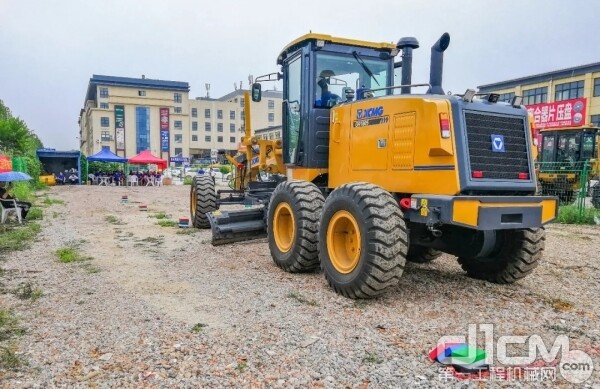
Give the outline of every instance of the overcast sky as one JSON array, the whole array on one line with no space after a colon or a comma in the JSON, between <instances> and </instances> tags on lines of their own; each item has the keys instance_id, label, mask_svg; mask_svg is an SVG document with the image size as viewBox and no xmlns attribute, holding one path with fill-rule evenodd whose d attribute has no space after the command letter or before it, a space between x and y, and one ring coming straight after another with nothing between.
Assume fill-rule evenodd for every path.
<instances>
[{"instance_id":1,"label":"overcast sky","mask_svg":"<svg viewBox=\"0 0 600 389\"><path fill-rule=\"evenodd\" d=\"M204 83L211 83L211 97L218 97L232 91L234 81L247 87L249 73L255 76L279 70L275 63L277 55L286 44L309 31L362 40L396 42L401 36L416 36L422 47L415 52L413 82L427 82L429 74L429 48L443 32L450 32L451 42L445 56L444 88L456 93L487 83L600 61L600 2L576 0L431 1L421 0L374 0L359 2L343 0L256 1L146 0L0 0L0 99L38 134L47 148L68 149L78 148L78 119L90 78L94 74L148 78L190 82L190 98L205 95Z\"/></svg>"}]
</instances>

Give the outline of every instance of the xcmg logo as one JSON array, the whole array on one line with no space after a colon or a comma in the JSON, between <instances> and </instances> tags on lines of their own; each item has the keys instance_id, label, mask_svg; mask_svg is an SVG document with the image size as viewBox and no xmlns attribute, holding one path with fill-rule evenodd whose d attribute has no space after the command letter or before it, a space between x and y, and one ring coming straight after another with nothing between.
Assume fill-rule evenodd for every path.
<instances>
[{"instance_id":1,"label":"xcmg logo","mask_svg":"<svg viewBox=\"0 0 600 389\"><path fill-rule=\"evenodd\" d=\"M383 116L384 112L383 106L378 106L380 107L375 107L364 109L357 109L357 119L362 119L374 117L378 117Z\"/></svg>"}]
</instances>

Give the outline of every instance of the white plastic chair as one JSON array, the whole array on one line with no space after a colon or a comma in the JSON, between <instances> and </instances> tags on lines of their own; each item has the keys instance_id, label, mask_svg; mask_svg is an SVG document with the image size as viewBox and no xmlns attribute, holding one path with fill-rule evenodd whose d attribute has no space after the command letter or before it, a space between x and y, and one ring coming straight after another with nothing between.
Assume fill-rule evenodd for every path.
<instances>
[{"instance_id":1,"label":"white plastic chair","mask_svg":"<svg viewBox=\"0 0 600 389\"><path fill-rule=\"evenodd\" d=\"M127 178L127 182L128 186L138 186L138 177L134 175L129 175Z\"/></svg>"},{"instance_id":2,"label":"white plastic chair","mask_svg":"<svg viewBox=\"0 0 600 389\"><path fill-rule=\"evenodd\" d=\"M12 199L7 199L0 201L1 216L0 217L1 223L4 224L10 213L14 213L19 223L22 224L21 214L21 210L22 209L17 206L16 200ZM13 207L6 207L7 203L9 203L11 202L13 203Z\"/></svg>"},{"instance_id":3,"label":"white plastic chair","mask_svg":"<svg viewBox=\"0 0 600 389\"><path fill-rule=\"evenodd\" d=\"M93 174L89 174L88 177L91 182L92 185L97 185L98 183L98 178Z\"/></svg>"}]
</instances>

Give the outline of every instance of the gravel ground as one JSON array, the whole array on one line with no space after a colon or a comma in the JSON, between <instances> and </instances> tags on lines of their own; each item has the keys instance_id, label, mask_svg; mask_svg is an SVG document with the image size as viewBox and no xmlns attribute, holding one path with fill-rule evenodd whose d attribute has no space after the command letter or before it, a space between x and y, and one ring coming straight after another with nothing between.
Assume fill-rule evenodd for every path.
<instances>
[{"instance_id":1,"label":"gravel ground","mask_svg":"<svg viewBox=\"0 0 600 389\"><path fill-rule=\"evenodd\" d=\"M14 309L28 331L18 342L20 354L29 362L23 369L0 376L3 387L284 387L310 388L483 387L491 383L441 379L440 366L429 361L426 354L442 335L467 335L469 323L494 323L494 335L539 335L550 343L557 335L568 334L571 349L585 350L592 358L596 369L584 387L600 387L600 327L598 323L600 292L600 227L548 226L545 259L531 276L514 285L500 286L467 278L453 257L445 256L427 265L408 264L398 288L380 299L356 302L337 295L328 287L321 273L289 275L273 265L265 240L217 247L210 246L210 232L158 226L154 213L164 211L173 220L188 215L189 187L180 186L127 188L123 187L53 187L48 194L66 202L45 208L42 232L29 250L10 254L2 264L4 291L9 291L26 281L43 290L43 297L34 302L20 300L10 293L0 294L0 305ZM64 264L56 261L55 250L70 245L92 259L79 263ZM570 387L569 383L548 381L503 383L503 387ZM129 194L129 204L119 202L122 194ZM148 212L138 211L139 204L148 204Z\"/></svg>"}]
</instances>

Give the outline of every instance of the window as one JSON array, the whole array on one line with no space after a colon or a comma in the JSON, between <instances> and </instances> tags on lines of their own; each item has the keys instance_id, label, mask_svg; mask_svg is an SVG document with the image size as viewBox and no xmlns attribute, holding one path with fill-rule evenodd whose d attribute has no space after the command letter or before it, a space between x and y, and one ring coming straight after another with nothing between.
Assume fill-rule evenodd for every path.
<instances>
[{"instance_id":1,"label":"window","mask_svg":"<svg viewBox=\"0 0 600 389\"><path fill-rule=\"evenodd\" d=\"M210 118L211 116L211 114L210 109L205 109L205 118Z\"/></svg>"},{"instance_id":2,"label":"window","mask_svg":"<svg viewBox=\"0 0 600 389\"><path fill-rule=\"evenodd\" d=\"M268 121L270 122L274 122L275 118L274 117L274 113L268 113Z\"/></svg>"},{"instance_id":3,"label":"window","mask_svg":"<svg viewBox=\"0 0 600 389\"><path fill-rule=\"evenodd\" d=\"M274 100L268 100L268 109L274 109L275 105L275 104Z\"/></svg>"},{"instance_id":4,"label":"window","mask_svg":"<svg viewBox=\"0 0 600 389\"><path fill-rule=\"evenodd\" d=\"M591 115L591 124L594 126L600 126L600 115Z\"/></svg>"},{"instance_id":5,"label":"window","mask_svg":"<svg viewBox=\"0 0 600 389\"><path fill-rule=\"evenodd\" d=\"M198 122L194 121L193 123L192 121L192 131L197 131L198 129Z\"/></svg>"},{"instance_id":6,"label":"window","mask_svg":"<svg viewBox=\"0 0 600 389\"><path fill-rule=\"evenodd\" d=\"M101 134L101 141L105 142L106 141L111 141L112 139L112 138L109 131L102 131Z\"/></svg>"},{"instance_id":7,"label":"window","mask_svg":"<svg viewBox=\"0 0 600 389\"><path fill-rule=\"evenodd\" d=\"M223 132L223 123L217 123L217 131L219 132Z\"/></svg>"},{"instance_id":8,"label":"window","mask_svg":"<svg viewBox=\"0 0 600 389\"><path fill-rule=\"evenodd\" d=\"M281 133L280 131L276 131L275 133L275 137L278 139L282 138L281 137Z\"/></svg>"},{"instance_id":9,"label":"window","mask_svg":"<svg viewBox=\"0 0 600 389\"><path fill-rule=\"evenodd\" d=\"M241 120L245 120L245 113L243 109L241 112Z\"/></svg>"},{"instance_id":10,"label":"window","mask_svg":"<svg viewBox=\"0 0 600 389\"><path fill-rule=\"evenodd\" d=\"M207 136L209 135L205 136L205 140L206 142L210 142L211 140L211 136Z\"/></svg>"},{"instance_id":11,"label":"window","mask_svg":"<svg viewBox=\"0 0 600 389\"><path fill-rule=\"evenodd\" d=\"M235 120L235 112L236 111L232 110L230 111L230 115L229 115L231 120Z\"/></svg>"},{"instance_id":12,"label":"window","mask_svg":"<svg viewBox=\"0 0 600 389\"><path fill-rule=\"evenodd\" d=\"M175 143L182 143L182 135L180 134L176 134L175 133L174 138Z\"/></svg>"},{"instance_id":13,"label":"window","mask_svg":"<svg viewBox=\"0 0 600 389\"><path fill-rule=\"evenodd\" d=\"M140 153L141 151L150 149L150 107L141 107L139 106L135 108L136 110L136 153Z\"/></svg>"},{"instance_id":14,"label":"window","mask_svg":"<svg viewBox=\"0 0 600 389\"><path fill-rule=\"evenodd\" d=\"M578 81L561 84L557 84L555 88L555 101L559 101L577 98L583 97L584 81Z\"/></svg>"},{"instance_id":15,"label":"window","mask_svg":"<svg viewBox=\"0 0 600 389\"><path fill-rule=\"evenodd\" d=\"M508 102L510 103L515 96L515 93L513 92L509 92L511 93L504 93L499 95L499 101L504 102Z\"/></svg>"},{"instance_id":16,"label":"window","mask_svg":"<svg viewBox=\"0 0 600 389\"><path fill-rule=\"evenodd\" d=\"M211 123L209 122L205 122L205 131L211 131Z\"/></svg>"},{"instance_id":17,"label":"window","mask_svg":"<svg viewBox=\"0 0 600 389\"><path fill-rule=\"evenodd\" d=\"M175 148L174 150L174 154L177 156L181 156L182 154L182 150L184 149L180 148Z\"/></svg>"},{"instance_id":18,"label":"window","mask_svg":"<svg viewBox=\"0 0 600 389\"><path fill-rule=\"evenodd\" d=\"M182 107L174 107L174 113L182 113Z\"/></svg>"},{"instance_id":19,"label":"window","mask_svg":"<svg viewBox=\"0 0 600 389\"><path fill-rule=\"evenodd\" d=\"M223 141L223 136L218 136L217 138L217 142L222 143Z\"/></svg>"},{"instance_id":20,"label":"window","mask_svg":"<svg viewBox=\"0 0 600 389\"><path fill-rule=\"evenodd\" d=\"M192 135L192 141L198 141L198 136L196 135Z\"/></svg>"},{"instance_id":21,"label":"window","mask_svg":"<svg viewBox=\"0 0 600 389\"><path fill-rule=\"evenodd\" d=\"M236 138L233 136L231 137L230 138L230 143L235 143L236 142Z\"/></svg>"},{"instance_id":22,"label":"window","mask_svg":"<svg viewBox=\"0 0 600 389\"><path fill-rule=\"evenodd\" d=\"M218 110L217 113L217 119L223 119L223 110Z\"/></svg>"},{"instance_id":23,"label":"window","mask_svg":"<svg viewBox=\"0 0 600 389\"><path fill-rule=\"evenodd\" d=\"M523 104L526 105L545 103L547 102L547 87L542 87L540 88L536 88L527 90L523 90Z\"/></svg>"},{"instance_id":24,"label":"window","mask_svg":"<svg viewBox=\"0 0 600 389\"><path fill-rule=\"evenodd\" d=\"M240 98L240 107L244 108L244 104L245 102L244 98Z\"/></svg>"},{"instance_id":25,"label":"window","mask_svg":"<svg viewBox=\"0 0 600 389\"><path fill-rule=\"evenodd\" d=\"M108 88L104 87L100 87L99 90L100 98L108 98L109 96L108 92Z\"/></svg>"},{"instance_id":26,"label":"window","mask_svg":"<svg viewBox=\"0 0 600 389\"><path fill-rule=\"evenodd\" d=\"M109 109L109 104L104 102L101 102L100 105L100 109Z\"/></svg>"},{"instance_id":27,"label":"window","mask_svg":"<svg viewBox=\"0 0 600 389\"><path fill-rule=\"evenodd\" d=\"M101 117L101 127L109 127L110 124L109 117Z\"/></svg>"},{"instance_id":28,"label":"window","mask_svg":"<svg viewBox=\"0 0 600 389\"><path fill-rule=\"evenodd\" d=\"M198 115L197 108L192 108L191 111L191 116L193 117L197 117Z\"/></svg>"},{"instance_id":29,"label":"window","mask_svg":"<svg viewBox=\"0 0 600 389\"><path fill-rule=\"evenodd\" d=\"M232 123L230 125L230 132L233 133L235 132L235 125L236 124Z\"/></svg>"},{"instance_id":30,"label":"window","mask_svg":"<svg viewBox=\"0 0 600 389\"><path fill-rule=\"evenodd\" d=\"M183 94L175 92L177 93L174 93L174 102L177 103L182 103L182 95Z\"/></svg>"},{"instance_id":31,"label":"window","mask_svg":"<svg viewBox=\"0 0 600 389\"><path fill-rule=\"evenodd\" d=\"M174 129L179 130L183 129L182 128L182 121L178 120L175 120L174 123Z\"/></svg>"},{"instance_id":32,"label":"window","mask_svg":"<svg viewBox=\"0 0 600 389\"><path fill-rule=\"evenodd\" d=\"M600 96L600 78L596 78L595 77L594 82L593 96L596 97Z\"/></svg>"},{"instance_id":33,"label":"window","mask_svg":"<svg viewBox=\"0 0 600 389\"><path fill-rule=\"evenodd\" d=\"M140 97L146 96L146 91L142 90L139 90L138 92L138 96L142 96Z\"/></svg>"}]
</instances>

